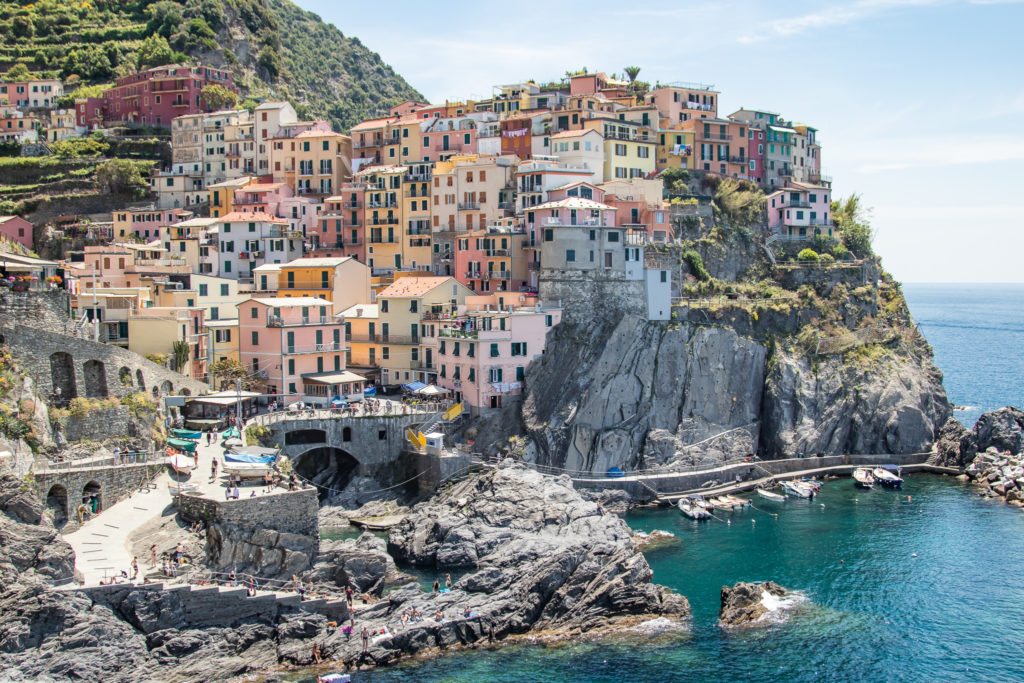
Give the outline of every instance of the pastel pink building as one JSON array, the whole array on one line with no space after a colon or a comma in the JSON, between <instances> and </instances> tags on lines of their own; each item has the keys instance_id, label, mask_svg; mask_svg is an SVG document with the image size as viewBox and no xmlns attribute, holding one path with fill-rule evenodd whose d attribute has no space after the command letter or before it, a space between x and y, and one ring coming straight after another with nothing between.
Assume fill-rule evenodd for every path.
<instances>
[{"instance_id":1,"label":"pastel pink building","mask_svg":"<svg viewBox=\"0 0 1024 683\"><path fill-rule=\"evenodd\" d=\"M438 118L432 119L426 124L422 133L422 158L434 161L444 160L455 154L472 154L477 152L477 132L476 123L467 117L457 118Z\"/></svg>"},{"instance_id":2,"label":"pastel pink building","mask_svg":"<svg viewBox=\"0 0 1024 683\"><path fill-rule=\"evenodd\" d=\"M527 253L524 248L527 237L523 229L516 227L502 227L496 226L485 230L459 234L454 241L454 275L458 281L476 292L522 291L528 288L529 282Z\"/></svg>"},{"instance_id":3,"label":"pastel pink building","mask_svg":"<svg viewBox=\"0 0 1024 683\"><path fill-rule=\"evenodd\" d=\"M796 239L812 237L817 234L833 237L833 229L830 217L830 208L831 188L824 186L807 184L798 182L791 182L788 186L767 196L765 200L770 231L781 236Z\"/></svg>"},{"instance_id":4,"label":"pastel pink building","mask_svg":"<svg viewBox=\"0 0 1024 683\"><path fill-rule=\"evenodd\" d=\"M192 213L183 209L159 209L153 206L140 208L124 209L113 212L112 217L112 228L115 239L122 240L132 235L147 242L161 237L161 228L183 221L191 217Z\"/></svg>"},{"instance_id":5,"label":"pastel pink building","mask_svg":"<svg viewBox=\"0 0 1024 683\"><path fill-rule=\"evenodd\" d=\"M239 337L239 359L246 369L259 379L268 393L280 395L283 402L287 404L299 401L327 406L333 397L361 396L365 379L346 370L345 357L344 318L332 316L332 304L329 300L313 297L276 298L253 298L238 305Z\"/></svg>"},{"instance_id":6,"label":"pastel pink building","mask_svg":"<svg viewBox=\"0 0 1024 683\"><path fill-rule=\"evenodd\" d=\"M467 296L465 305L459 305L457 317L443 321L437 338L438 384L452 391L456 400L465 402L475 414L483 410L500 408L508 397L522 393L527 369L530 363L544 353L547 333L561 321L562 311L558 308L541 308L533 297L527 297L520 301L520 296L507 293L493 293L487 296Z\"/></svg>"},{"instance_id":7,"label":"pastel pink building","mask_svg":"<svg viewBox=\"0 0 1024 683\"><path fill-rule=\"evenodd\" d=\"M752 127L748 129L748 175L751 180L760 183L764 183L764 162L765 132Z\"/></svg>"},{"instance_id":8,"label":"pastel pink building","mask_svg":"<svg viewBox=\"0 0 1024 683\"><path fill-rule=\"evenodd\" d=\"M203 66L187 66L173 64L156 67L118 78L115 85L103 93L101 106L97 107L95 98L90 98L77 108L78 124L82 126L102 122L128 122L167 127L175 117L212 111L201 98L201 90L209 84L217 84L234 91L231 71Z\"/></svg>"},{"instance_id":9,"label":"pastel pink building","mask_svg":"<svg viewBox=\"0 0 1024 683\"><path fill-rule=\"evenodd\" d=\"M0 216L0 236L12 242L20 244L28 249L32 249L33 245L33 226L29 221L17 216Z\"/></svg>"},{"instance_id":10,"label":"pastel pink building","mask_svg":"<svg viewBox=\"0 0 1024 683\"><path fill-rule=\"evenodd\" d=\"M283 182L253 182L236 191L232 204L236 212L258 212L277 216L281 201L294 195L291 186Z\"/></svg>"}]
</instances>

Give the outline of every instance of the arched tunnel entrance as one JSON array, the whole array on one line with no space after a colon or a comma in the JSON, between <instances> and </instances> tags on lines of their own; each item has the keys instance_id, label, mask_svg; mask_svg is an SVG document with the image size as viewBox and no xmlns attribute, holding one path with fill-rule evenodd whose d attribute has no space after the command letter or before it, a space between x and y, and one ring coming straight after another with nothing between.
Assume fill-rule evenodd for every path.
<instances>
[{"instance_id":1,"label":"arched tunnel entrance","mask_svg":"<svg viewBox=\"0 0 1024 683\"><path fill-rule=\"evenodd\" d=\"M360 464L350 453L338 448L326 446L313 449L293 458L292 462L296 473L303 478L322 488L318 488L318 495L321 500L336 494L345 488L351 480Z\"/></svg>"}]
</instances>

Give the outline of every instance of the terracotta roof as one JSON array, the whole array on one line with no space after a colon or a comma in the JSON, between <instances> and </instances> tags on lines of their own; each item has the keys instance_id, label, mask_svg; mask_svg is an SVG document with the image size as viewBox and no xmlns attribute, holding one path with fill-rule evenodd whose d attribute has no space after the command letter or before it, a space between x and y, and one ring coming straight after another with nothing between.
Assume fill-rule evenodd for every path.
<instances>
[{"instance_id":1,"label":"terracotta roof","mask_svg":"<svg viewBox=\"0 0 1024 683\"><path fill-rule=\"evenodd\" d=\"M285 220L264 212L238 212L236 211L219 218L218 223L239 222L268 222L287 225L287 221Z\"/></svg>"},{"instance_id":2,"label":"terracotta roof","mask_svg":"<svg viewBox=\"0 0 1024 683\"><path fill-rule=\"evenodd\" d=\"M379 293L377 297L398 297L413 298L423 296L438 287L450 281L455 282L450 276L436 276L432 277L406 277L400 278Z\"/></svg>"},{"instance_id":3,"label":"terracotta roof","mask_svg":"<svg viewBox=\"0 0 1024 683\"><path fill-rule=\"evenodd\" d=\"M342 137L340 138L349 137L331 130L308 130L310 131L305 131L296 135L295 139L301 138L322 137Z\"/></svg>"},{"instance_id":4,"label":"terracotta roof","mask_svg":"<svg viewBox=\"0 0 1024 683\"><path fill-rule=\"evenodd\" d=\"M350 132L356 132L366 130L375 130L386 125L390 122L394 120L394 118L382 118L378 119L373 119L361 122L350 129Z\"/></svg>"},{"instance_id":5,"label":"terracotta roof","mask_svg":"<svg viewBox=\"0 0 1024 683\"><path fill-rule=\"evenodd\" d=\"M256 183L246 186L243 190L250 192L259 192L273 190L284 186L287 184L283 182L276 182L272 183Z\"/></svg>"},{"instance_id":6,"label":"terracotta roof","mask_svg":"<svg viewBox=\"0 0 1024 683\"><path fill-rule=\"evenodd\" d=\"M590 133L594 133L601 137L601 133L593 129L580 129L576 130L572 130L556 133L550 136L553 139L567 137L574 137Z\"/></svg>"}]
</instances>

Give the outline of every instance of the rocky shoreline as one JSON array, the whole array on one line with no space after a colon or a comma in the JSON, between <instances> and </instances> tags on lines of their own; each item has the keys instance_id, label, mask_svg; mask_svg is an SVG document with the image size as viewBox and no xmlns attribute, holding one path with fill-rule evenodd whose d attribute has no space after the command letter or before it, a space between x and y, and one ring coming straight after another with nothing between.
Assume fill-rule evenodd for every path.
<instances>
[{"instance_id":1,"label":"rocky shoreline","mask_svg":"<svg viewBox=\"0 0 1024 683\"><path fill-rule=\"evenodd\" d=\"M355 601L348 621L305 612L287 612L196 627L189 619L189 607L179 592L150 590L129 586L101 597L77 591L59 591L50 584L72 579L75 552L56 533L35 497L15 477L0 478L0 610L0 666L12 680L84 678L107 681L222 679L313 664L316 656L351 668L384 664L454 648L483 647L504 639L555 638L584 633L597 634L659 618L686 628L690 613L687 599L651 582L652 572L623 520L580 496L567 478L547 478L522 465L510 463L454 485L417 506L391 533L387 542L370 534L344 541L324 541L313 565L302 574L317 586L350 585L370 597ZM406 578L397 571L392 556L423 569L464 572L449 589L428 592L412 581L380 597L386 583Z\"/></svg>"}]
</instances>

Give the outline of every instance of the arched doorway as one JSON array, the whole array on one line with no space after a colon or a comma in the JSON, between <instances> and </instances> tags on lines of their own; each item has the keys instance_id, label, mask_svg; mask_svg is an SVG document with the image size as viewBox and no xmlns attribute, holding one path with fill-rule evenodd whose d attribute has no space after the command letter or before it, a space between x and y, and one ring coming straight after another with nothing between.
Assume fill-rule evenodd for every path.
<instances>
[{"instance_id":1,"label":"arched doorway","mask_svg":"<svg viewBox=\"0 0 1024 683\"><path fill-rule=\"evenodd\" d=\"M191 394L190 390L186 388L182 388L179 392L179 395L184 396L190 396Z\"/></svg>"},{"instance_id":2,"label":"arched doorway","mask_svg":"<svg viewBox=\"0 0 1024 683\"><path fill-rule=\"evenodd\" d=\"M73 357L67 352L55 352L50 357L51 381L53 389L55 404L64 405L73 398L77 397L77 393Z\"/></svg>"},{"instance_id":3,"label":"arched doorway","mask_svg":"<svg viewBox=\"0 0 1024 683\"><path fill-rule=\"evenodd\" d=\"M136 376L136 383L139 389L143 391L145 390L145 383L143 374L141 369L137 369L135 374Z\"/></svg>"},{"instance_id":4,"label":"arched doorway","mask_svg":"<svg viewBox=\"0 0 1024 683\"><path fill-rule=\"evenodd\" d=\"M158 387L154 386L152 389L152 394L155 400L160 398L160 392Z\"/></svg>"},{"instance_id":5,"label":"arched doorway","mask_svg":"<svg viewBox=\"0 0 1024 683\"><path fill-rule=\"evenodd\" d=\"M161 393L168 396L173 396L174 392L173 385L169 380L165 380L165 381L161 383L160 388Z\"/></svg>"},{"instance_id":6,"label":"arched doorway","mask_svg":"<svg viewBox=\"0 0 1024 683\"><path fill-rule=\"evenodd\" d=\"M122 366L119 370L119 381L122 386L127 387L131 387L133 384L132 374L130 368Z\"/></svg>"},{"instance_id":7,"label":"arched doorway","mask_svg":"<svg viewBox=\"0 0 1024 683\"><path fill-rule=\"evenodd\" d=\"M108 394L107 380L106 375L105 366L102 362L92 359L85 362L83 366L83 374L85 385L86 398L106 398Z\"/></svg>"},{"instance_id":8,"label":"arched doorway","mask_svg":"<svg viewBox=\"0 0 1024 683\"><path fill-rule=\"evenodd\" d=\"M50 488L46 498L46 508L51 514L54 525L59 528L67 522L68 516L68 495L66 487L59 484L55 484Z\"/></svg>"},{"instance_id":9,"label":"arched doorway","mask_svg":"<svg viewBox=\"0 0 1024 683\"><path fill-rule=\"evenodd\" d=\"M339 448L327 446L312 449L292 459L295 472L303 479L311 482L319 487L318 494L321 499L331 496L344 489L355 474L360 463L349 453Z\"/></svg>"},{"instance_id":10,"label":"arched doorway","mask_svg":"<svg viewBox=\"0 0 1024 683\"><path fill-rule=\"evenodd\" d=\"M343 427L342 438L344 442L350 442L352 439L352 428L349 426Z\"/></svg>"},{"instance_id":11,"label":"arched doorway","mask_svg":"<svg viewBox=\"0 0 1024 683\"><path fill-rule=\"evenodd\" d=\"M88 483L83 487L82 498L82 503L85 504L89 511L95 514L103 510L102 501L102 486L94 480Z\"/></svg>"}]
</instances>

